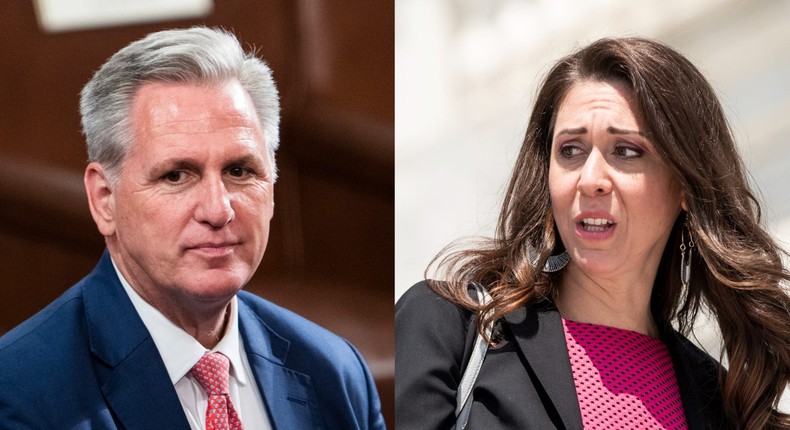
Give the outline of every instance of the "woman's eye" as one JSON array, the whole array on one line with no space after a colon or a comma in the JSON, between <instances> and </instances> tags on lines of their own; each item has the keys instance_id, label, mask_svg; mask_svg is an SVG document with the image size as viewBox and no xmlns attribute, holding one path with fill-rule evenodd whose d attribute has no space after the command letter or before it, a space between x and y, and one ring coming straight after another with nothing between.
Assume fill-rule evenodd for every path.
<instances>
[{"instance_id":1,"label":"woman's eye","mask_svg":"<svg viewBox=\"0 0 790 430\"><path fill-rule=\"evenodd\" d=\"M643 151L637 148L628 146L619 146L615 148L615 154L622 157L627 158L637 158L643 156Z\"/></svg>"},{"instance_id":2,"label":"woman's eye","mask_svg":"<svg viewBox=\"0 0 790 430\"><path fill-rule=\"evenodd\" d=\"M560 149L560 154L567 158L572 157L581 153L581 148L578 147L573 145L563 145Z\"/></svg>"}]
</instances>

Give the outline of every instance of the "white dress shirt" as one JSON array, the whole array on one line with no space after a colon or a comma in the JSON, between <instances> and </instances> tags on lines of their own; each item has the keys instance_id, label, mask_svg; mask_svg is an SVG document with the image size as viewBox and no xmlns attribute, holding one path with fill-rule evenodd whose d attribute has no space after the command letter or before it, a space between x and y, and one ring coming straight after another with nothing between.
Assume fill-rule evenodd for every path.
<instances>
[{"instance_id":1,"label":"white dress shirt","mask_svg":"<svg viewBox=\"0 0 790 430\"><path fill-rule=\"evenodd\" d=\"M163 360L192 430L205 430L205 421L208 402L208 396L201 386L189 373L191 369L208 350L190 335L167 318L158 310L145 301L128 283L113 262L113 265L122 285L151 336ZM238 327L238 318L237 297L232 297L227 328L222 338L211 352L220 352L228 358L230 363L229 394L234 407L245 429L256 430L271 430L271 425L267 414L242 342Z\"/></svg>"}]
</instances>

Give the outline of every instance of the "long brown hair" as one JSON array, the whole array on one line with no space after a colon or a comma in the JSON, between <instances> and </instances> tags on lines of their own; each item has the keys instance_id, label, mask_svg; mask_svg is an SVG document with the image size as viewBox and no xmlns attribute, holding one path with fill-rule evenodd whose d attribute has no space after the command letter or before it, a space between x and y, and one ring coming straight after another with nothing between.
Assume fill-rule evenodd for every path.
<instances>
[{"instance_id":1,"label":"long brown hair","mask_svg":"<svg viewBox=\"0 0 790 430\"><path fill-rule=\"evenodd\" d=\"M479 313L478 329L520 307L556 296L557 277L535 269L542 266L548 257L564 249L552 216L547 180L555 115L565 95L574 84L586 81L624 81L629 85L639 106L648 137L685 193L689 212L680 214L667 243L652 290L651 311L663 333L670 329L673 322L687 335L700 308L705 304L718 323L729 364L727 375L721 378L725 414L741 429L785 428L790 426L790 416L776 411L777 403L790 379L790 298L783 288L790 275L781 262L783 252L760 225L760 206L749 186L747 176L719 101L710 85L693 64L672 48L657 42L639 38L600 39L559 61L548 73L538 93L501 210L495 238L450 245L435 257L425 274L435 268L435 278L448 282L428 282L440 296ZM689 288L684 289L680 280L680 236L685 221L696 244ZM487 306L480 306L467 295L467 285L474 281L487 287L493 299Z\"/></svg>"}]
</instances>

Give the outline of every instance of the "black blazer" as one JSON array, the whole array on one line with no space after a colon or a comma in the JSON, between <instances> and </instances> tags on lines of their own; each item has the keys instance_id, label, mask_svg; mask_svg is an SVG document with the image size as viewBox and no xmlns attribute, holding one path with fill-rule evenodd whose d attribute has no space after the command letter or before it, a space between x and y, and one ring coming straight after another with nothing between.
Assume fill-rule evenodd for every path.
<instances>
[{"instance_id":1,"label":"black blazer","mask_svg":"<svg viewBox=\"0 0 790 430\"><path fill-rule=\"evenodd\" d=\"M474 398L467 429L582 429L582 421L560 315L551 302L544 302L509 313L497 326L505 339L495 348L489 348L473 390ZM423 281L408 290L396 304L395 320L396 340L396 430L428 430L453 429L455 421L456 392L476 337L476 322L473 314L437 296ZM669 347L678 381L689 430L731 428L724 416L718 381L718 363L674 330L662 338Z\"/></svg>"}]
</instances>

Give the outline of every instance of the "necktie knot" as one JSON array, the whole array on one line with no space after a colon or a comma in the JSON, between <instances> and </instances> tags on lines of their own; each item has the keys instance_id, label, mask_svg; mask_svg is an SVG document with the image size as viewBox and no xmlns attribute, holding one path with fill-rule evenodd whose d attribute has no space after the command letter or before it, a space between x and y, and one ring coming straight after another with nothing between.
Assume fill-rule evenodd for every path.
<instances>
[{"instance_id":1,"label":"necktie knot","mask_svg":"<svg viewBox=\"0 0 790 430\"><path fill-rule=\"evenodd\" d=\"M229 377L229 361L227 357L218 352L205 354L191 370L193 376L209 395L228 395L229 387L228 381Z\"/></svg>"}]
</instances>

